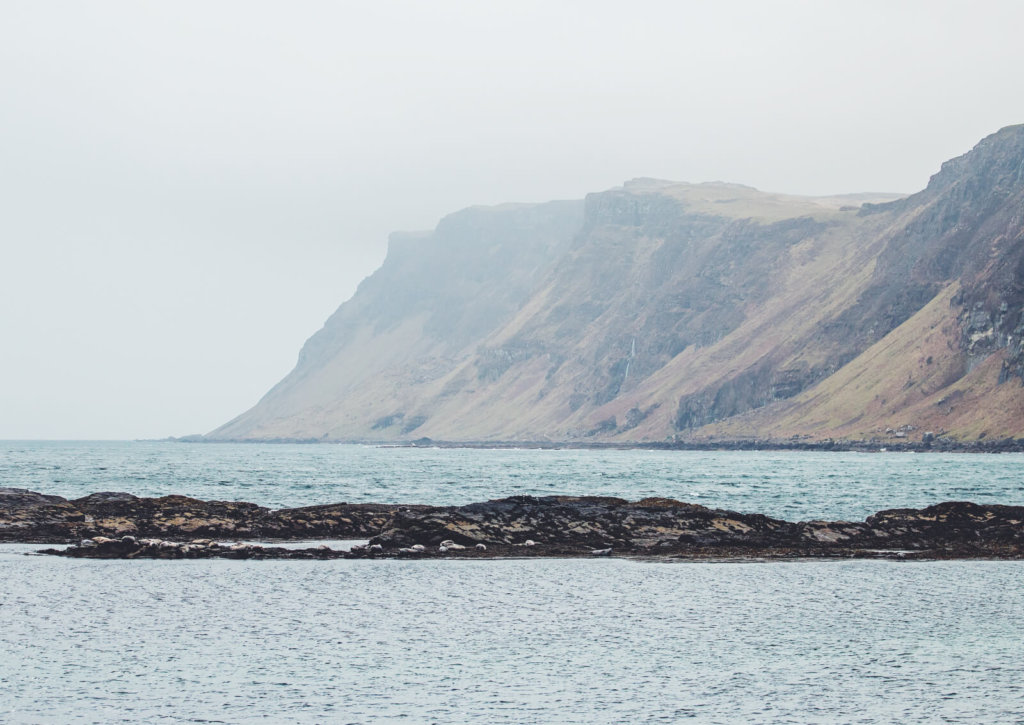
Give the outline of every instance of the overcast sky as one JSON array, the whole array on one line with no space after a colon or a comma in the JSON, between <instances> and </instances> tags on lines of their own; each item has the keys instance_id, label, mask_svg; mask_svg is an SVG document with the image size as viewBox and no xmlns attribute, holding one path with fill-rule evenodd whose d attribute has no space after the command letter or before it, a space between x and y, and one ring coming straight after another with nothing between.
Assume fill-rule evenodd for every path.
<instances>
[{"instance_id":1,"label":"overcast sky","mask_svg":"<svg viewBox=\"0 0 1024 725\"><path fill-rule=\"evenodd\" d=\"M1024 122L1024 2L621 2L482 2L233 2L55 2L0 0L0 438L137 438L207 432L247 408L292 368L301 345L382 261L390 230L432 228L443 215L469 205L579 197L641 175L690 181L727 180L790 193L919 190L940 165L1004 125Z\"/></svg>"}]
</instances>

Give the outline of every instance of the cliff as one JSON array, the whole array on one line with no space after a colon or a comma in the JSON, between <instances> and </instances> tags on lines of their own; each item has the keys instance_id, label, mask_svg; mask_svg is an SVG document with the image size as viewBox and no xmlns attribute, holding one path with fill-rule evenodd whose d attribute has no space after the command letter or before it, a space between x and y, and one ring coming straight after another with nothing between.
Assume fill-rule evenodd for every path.
<instances>
[{"instance_id":1,"label":"cliff","mask_svg":"<svg viewBox=\"0 0 1024 725\"><path fill-rule=\"evenodd\" d=\"M249 411L210 434L212 439L632 441L735 439L826 439L921 440L926 435L971 440L1024 436L1024 126L1014 126L987 137L966 155L945 163L923 191L904 198L882 195L810 198L767 193L731 183L687 184L644 179L573 202L467 209L444 219L432 233L393 236L385 262L305 345L295 370Z\"/></svg>"}]
</instances>

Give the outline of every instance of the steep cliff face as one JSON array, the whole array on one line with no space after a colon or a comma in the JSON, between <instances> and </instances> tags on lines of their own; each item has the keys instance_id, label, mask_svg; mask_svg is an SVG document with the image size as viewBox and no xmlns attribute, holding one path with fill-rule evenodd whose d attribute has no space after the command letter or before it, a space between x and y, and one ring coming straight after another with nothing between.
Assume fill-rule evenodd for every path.
<instances>
[{"instance_id":1,"label":"steep cliff face","mask_svg":"<svg viewBox=\"0 0 1024 725\"><path fill-rule=\"evenodd\" d=\"M1024 435L1024 415L1019 415L1024 353L1024 127L1010 127L984 140L972 152L944 164L925 190L906 198L878 195L808 198L770 194L734 184L682 184L643 179L575 201L466 210L445 218L433 233L393 236L385 263L304 347L296 369L251 410L211 434L215 438L526 440L656 440L707 437L872 437L884 430L919 436L925 427L960 437Z\"/></svg>"},{"instance_id":2,"label":"steep cliff face","mask_svg":"<svg viewBox=\"0 0 1024 725\"><path fill-rule=\"evenodd\" d=\"M433 232L392 234L385 262L302 348L296 368L252 409L213 432L217 438L331 438L338 436L405 434L416 429L419 417L401 412L411 406L417 389L445 374L484 337L526 303L537 275L564 252L581 222L583 205L577 201L467 209L444 218Z\"/></svg>"},{"instance_id":3,"label":"steep cliff face","mask_svg":"<svg viewBox=\"0 0 1024 725\"><path fill-rule=\"evenodd\" d=\"M703 432L723 436L919 438L927 431L967 439L1024 435L1024 345L1024 127L1015 125L986 138L969 153L945 163L924 191L897 202L862 209L861 215L890 218L870 284L838 319L851 335L860 335L863 352L828 380L785 405L776 405L711 427Z\"/></svg>"}]
</instances>

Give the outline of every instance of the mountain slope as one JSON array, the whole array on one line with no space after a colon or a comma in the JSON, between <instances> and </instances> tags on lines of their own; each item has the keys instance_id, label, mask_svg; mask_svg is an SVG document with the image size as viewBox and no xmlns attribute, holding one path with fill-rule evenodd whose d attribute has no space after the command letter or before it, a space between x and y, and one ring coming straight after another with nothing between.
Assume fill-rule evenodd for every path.
<instances>
[{"instance_id":1,"label":"mountain slope","mask_svg":"<svg viewBox=\"0 0 1024 725\"><path fill-rule=\"evenodd\" d=\"M448 217L430 234L393 236L385 263L304 347L297 368L248 412L210 434L210 438L368 440L431 438L453 440L655 440L718 437L790 438L918 436L926 429L962 438L1022 435L1021 384L1024 366L1024 128L1018 125L989 136L968 154L946 163L923 191L911 196L791 197L731 184L685 184L640 179L576 202L470 209Z\"/></svg>"},{"instance_id":2,"label":"mountain slope","mask_svg":"<svg viewBox=\"0 0 1024 725\"><path fill-rule=\"evenodd\" d=\"M391 423L378 427L413 430L416 417L403 420L401 409L411 397L412 390L437 379L484 336L525 303L538 272L564 251L582 221L581 201L468 209L446 217L432 233L396 233L391 236L385 262L302 348L296 368L253 408L214 432L216 438L328 438L372 431L381 418L391 416Z\"/></svg>"}]
</instances>

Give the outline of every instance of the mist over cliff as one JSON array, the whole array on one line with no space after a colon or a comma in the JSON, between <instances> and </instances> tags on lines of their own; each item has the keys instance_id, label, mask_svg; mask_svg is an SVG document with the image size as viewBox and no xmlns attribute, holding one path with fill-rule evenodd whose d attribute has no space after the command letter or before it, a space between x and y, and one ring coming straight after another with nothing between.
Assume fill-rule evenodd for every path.
<instances>
[{"instance_id":1,"label":"mist over cliff","mask_svg":"<svg viewBox=\"0 0 1024 725\"><path fill-rule=\"evenodd\" d=\"M1014 125L988 137L968 153L944 164L925 189L908 197L865 194L810 198L768 193L732 183L691 184L642 179L574 201L469 208L448 216L432 232L393 234L385 262L307 343L294 370L251 409L207 436L215 439L409 440L644 441L728 439L919 439L926 433L967 441L1024 434L1024 128Z\"/></svg>"}]
</instances>

